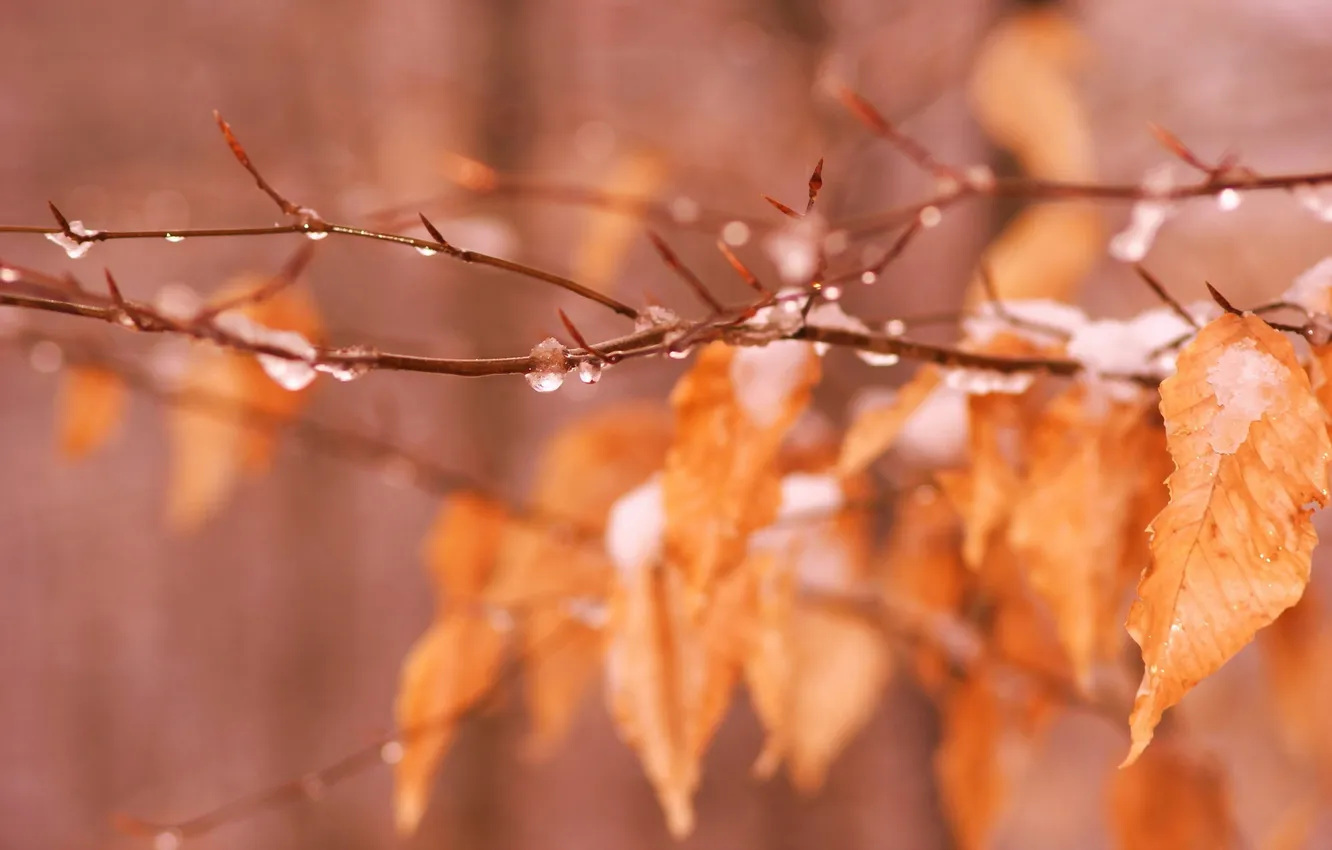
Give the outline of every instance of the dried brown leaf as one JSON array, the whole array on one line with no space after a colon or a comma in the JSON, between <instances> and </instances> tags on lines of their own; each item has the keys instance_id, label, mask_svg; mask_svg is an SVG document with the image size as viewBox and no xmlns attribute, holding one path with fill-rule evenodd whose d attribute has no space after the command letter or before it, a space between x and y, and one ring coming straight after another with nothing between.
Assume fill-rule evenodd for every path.
<instances>
[{"instance_id":1,"label":"dried brown leaf","mask_svg":"<svg viewBox=\"0 0 1332 850\"><path fill-rule=\"evenodd\" d=\"M682 838L692 831L694 820L692 797L699 780L701 758L728 706L744 655L746 624L752 621L755 602L754 578L749 571L735 571L718 583L701 623L691 614L686 580L678 570L650 565L619 575L612 598L606 657L607 695L613 719L622 738L636 751L656 792L672 834Z\"/></svg>"},{"instance_id":2,"label":"dried brown leaf","mask_svg":"<svg viewBox=\"0 0 1332 850\"><path fill-rule=\"evenodd\" d=\"M806 343L776 342L762 348L734 349L720 342L704 347L692 369L677 384L670 399L675 413L675 436L665 462L662 486L666 515L665 549L669 562L682 570L692 591L702 593L742 563L749 534L773 522L781 498L778 459L784 437L809 402L812 388L819 378L819 360Z\"/></svg>"},{"instance_id":3,"label":"dried brown leaf","mask_svg":"<svg viewBox=\"0 0 1332 850\"><path fill-rule=\"evenodd\" d=\"M1225 314L1208 325L1179 354L1177 373L1161 384L1161 410L1176 471L1169 477L1170 503L1152 523L1152 564L1143 576L1127 623L1130 634L1142 649L1145 672L1130 719L1133 744L1125 764L1134 762L1149 742L1162 713L1248 643L1258 631L1299 600L1308 581L1312 551L1317 541L1308 506L1327 503L1327 464L1332 452L1322 411L1289 341L1256 316Z\"/></svg>"},{"instance_id":4,"label":"dried brown leaf","mask_svg":"<svg viewBox=\"0 0 1332 850\"><path fill-rule=\"evenodd\" d=\"M662 406L634 402L612 406L577 420L557 433L542 450L529 503L542 522L514 524L505 536L500 563L485 596L493 604L527 611L524 660L525 694L533 729L531 745L534 755L547 755L566 733L589 682L601 665L601 631L578 617L579 610L593 613L606 602L614 569L600 546L610 505L662 467L671 434L670 416ZM558 627L564 637L554 645L543 638ZM568 524L565 533L554 525L557 520Z\"/></svg>"},{"instance_id":5,"label":"dried brown leaf","mask_svg":"<svg viewBox=\"0 0 1332 850\"><path fill-rule=\"evenodd\" d=\"M436 586L438 598L435 620L404 659L395 710L398 726L405 731L403 757L395 769L394 808L396 826L401 834L412 834L425 811L438 765L453 737L459 716L487 694L494 684L507 640L478 602L498 559L505 518L503 510L488 499L460 492L447 501L427 538L422 554Z\"/></svg>"},{"instance_id":6,"label":"dried brown leaf","mask_svg":"<svg viewBox=\"0 0 1332 850\"><path fill-rule=\"evenodd\" d=\"M621 211L589 208L583 212L582 233L576 245L573 263L574 279L599 292L612 293L630 248L643 232L642 214L628 215ZM666 177L666 169L660 157L644 152L632 152L619 158L600 186L611 195L629 198L651 198L659 191Z\"/></svg>"},{"instance_id":7,"label":"dried brown leaf","mask_svg":"<svg viewBox=\"0 0 1332 850\"><path fill-rule=\"evenodd\" d=\"M1120 632L1119 624L1106 618L1118 609L1106 605L1106 600L1123 598L1125 587L1122 570L1139 482L1139 468L1122 454L1134 441L1139 430L1152 428L1144 404L1091 397L1079 384L1049 403L1032 433L1030 463L1008 527L1008 542L1021 560L1031 586L1052 612L1060 638L1083 688L1090 686L1093 664L1102 657L1109 631ZM1144 529L1135 532L1145 539Z\"/></svg>"},{"instance_id":8,"label":"dried brown leaf","mask_svg":"<svg viewBox=\"0 0 1332 850\"><path fill-rule=\"evenodd\" d=\"M124 418L128 394L123 379L110 369L95 365L75 365L66 370L62 378L57 399L57 421L58 441L61 454L72 460L80 459L98 450L116 435Z\"/></svg>"}]
</instances>

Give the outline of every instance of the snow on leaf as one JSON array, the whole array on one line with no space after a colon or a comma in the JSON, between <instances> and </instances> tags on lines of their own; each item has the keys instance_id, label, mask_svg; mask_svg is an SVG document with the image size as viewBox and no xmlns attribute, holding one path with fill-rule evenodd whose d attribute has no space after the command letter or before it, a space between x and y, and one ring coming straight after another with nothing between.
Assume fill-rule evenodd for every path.
<instances>
[{"instance_id":1,"label":"snow on leaf","mask_svg":"<svg viewBox=\"0 0 1332 850\"><path fill-rule=\"evenodd\" d=\"M62 455L72 460L80 459L96 451L114 436L119 429L125 413L127 394L123 380L113 370L93 365L75 365L64 372L57 400L57 417L58 445Z\"/></svg>"},{"instance_id":2,"label":"snow on leaf","mask_svg":"<svg viewBox=\"0 0 1332 850\"><path fill-rule=\"evenodd\" d=\"M547 756L565 735L583 701L584 691L601 662L602 638L593 613L605 607L614 569L610 558L596 542L609 530L608 517L638 490L630 490L661 468L670 436L670 418L663 406L633 402L613 405L576 420L555 433L542 450L527 505L540 522L513 522L505 534L499 563L485 595L490 604L524 611L524 695L533 727L528 751L536 756ZM631 525L630 535L644 536ZM559 640L547 639L558 630Z\"/></svg>"},{"instance_id":3,"label":"snow on leaf","mask_svg":"<svg viewBox=\"0 0 1332 850\"><path fill-rule=\"evenodd\" d=\"M1177 373L1161 384L1161 410L1176 471L1169 478L1170 503L1151 523L1152 563L1141 579L1126 627L1142 650L1145 671L1130 719L1132 746L1125 763L1130 765L1145 749L1162 714L1199 681L1214 672L1283 611L1298 601L1307 583L1316 536L1307 505L1327 503L1327 462L1332 453L1323 414L1289 341L1255 316L1225 314L1207 326L1180 354Z\"/></svg>"},{"instance_id":4,"label":"snow on leaf","mask_svg":"<svg viewBox=\"0 0 1332 850\"><path fill-rule=\"evenodd\" d=\"M705 591L722 576L736 569L743 560L749 534L773 521L781 499L780 473L776 465L784 437L808 404L813 386L819 376L819 361L806 344L757 355L740 353L721 342L706 346L692 369L678 381L670 399L675 415L675 436L666 458L661 484L666 515L665 550L672 565L683 572L692 591ZM742 356L743 369L734 365Z\"/></svg>"},{"instance_id":5,"label":"snow on leaf","mask_svg":"<svg viewBox=\"0 0 1332 850\"><path fill-rule=\"evenodd\" d=\"M397 830L406 836L414 832L425 811L435 775L462 713L486 695L495 682L506 641L478 603L497 561L506 520L504 510L488 500L469 494L456 494L444 504L423 546L423 555L437 589L436 617L426 633L414 644L403 663L395 709L397 726L404 731L402 759L395 765L394 812Z\"/></svg>"},{"instance_id":6,"label":"snow on leaf","mask_svg":"<svg viewBox=\"0 0 1332 850\"><path fill-rule=\"evenodd\" d=\"M1238 836L1225 774L1220 765L1191 756L1174 741L1163 741L1150 749L1138 763L1113 775L1109 792L1109 818L1118 847L1124 850L1204 850L1233 847Z\"/></svg>"},{"instance_id":7,"label":"snow on leaf","mask_svg":"<svg viewBox=\"0 0 1332 850\"><path fill-rule=\"evenodd\" d=\"M1122 597L1126 586L1121 571L1138 483L1138 467L1123 455L1141 429L1151 429L1144 404L1112 402L1104 412L1091 409L1086 387L1074 386L1048 404L1032 433L1030 462L1008 527L1008 541L1022 561L1032 587L1052 612L1060 639L1084 688L1090 685L1092 668L1106 644L1106 632L1119 631L1104 600Z\"/></svg>"}]
</instances>

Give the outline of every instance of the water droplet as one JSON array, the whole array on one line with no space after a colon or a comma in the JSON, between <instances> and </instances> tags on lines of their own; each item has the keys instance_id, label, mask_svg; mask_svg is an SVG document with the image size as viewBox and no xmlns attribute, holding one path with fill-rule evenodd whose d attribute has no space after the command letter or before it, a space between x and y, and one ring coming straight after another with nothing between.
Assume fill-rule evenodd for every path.
<instances>
[{"instance_id":1,"label":"water droplet","mask_svg":"<svg viewBox=\"0 0 1332 850\"><path fill-rule=\"evenodd\" d=\"M905 322L899 319L892 319L885 323L885 334L896 337L905 334L907 327Z\"/></svg>"},{"instance_id":2,"label":"water droplet","mask_svg":"<svg viewBox=\"0 0 1332 850\"><path fill-rule=\"evenodd\" d=\"M415 249L421 256L430 257L435 255L439 252L435 249L427 246L419 246Z\"/></svg>"},{"instance_id":3,"label":"water droplet","mask_svg":"<svg viewBox=\"0 0 1332 850\"><path fill-rule=\"evenodd\" d=\"M839 300L842 294L841 287L834 285L826 285L821 288L822 297L828 301L835 301Z\"/></svg>"},{"instance_id":4,"label":"water droplet","mask_svg":"<svg viewBox=\"0 0 1332 850\"><path fill-rule=\"evenodd\" d=\"M153 850L179 850L182 843L182 838L181 834L178 830L168 829L160 832L153 838Z\"/></svg>"},{"instance_id":5,"label":"water droplet","mask_svg":"<svg viewBox=\"0 0 1332 850\"><path fill-rule=\"evenodd\" d=\"M577 371L580 381L586 384L594 384L598 382L601 376L602 370L602 362L588 359L583 361L578 364Z\"/></svg>"},{"instance_id":6,"label":"water droplet","mask_svg":"<svg viewBox=\"0 0 1332 850\"><path fill-rule=\"evenodd\" d=\"M968 167L965 174L968 184L974 189L981 191L986 191L993 189L996 180L994 172L988 165L980 164Z\"/></svg>"},{"instance_id":7,"label":"water droplet","mask_svg":"<svg viewBox=\"0 0 1332 850\"><path fill-rule=\"evenodd\" d=\"M312 241L319 241L324 239L330 234L326 231L318 230L307 230L305 233L306 237Z\"/></svg>"},{"instance_id":8,"label":"water droplet","mask_svg":"<svg viewBox=\"0 0 1332 850\"><path fill-rule=\"evenodd\" d=\"M671 217L676 223L685 224L692 223L698 220L701 211L698 202L688 196L679 196L671 201L669 209Z\"/></svg>"},{"instance_id":9,"label":"water droplet","mask_svg":"<svg viewBox=\"0 0 1332 850\"><path fill-rule=\"evenodd\" d=\"M874 284L877 280L877 274L871 270L866 270L861 274L860 279L863 284L867 285Z\"/></svg>"},{"instance_id":10,"label":"water droplet","mask_svg":"<svg viewBox=\"0 0 1332 850\"><path fill-rule=\"evenodd\" d=\"M57 372L63 365L63 351L57 343L49 340L42 340L33 345L29 353L29 361L32 368L39 373L50 374Z\"/></svg>"},{"instance_id":11,"label":"water droplet","mask_svg":"<svg viewBox=\"0 0 1332 850\"><path fill-rule=\"evenodd\" d=\"M789 315L799 315L802 311L803 305L800 300L792 298L786 298L779 302L781 311Z\"/></svg>"},{"instance_id":12,"label":"water droplet","mask_svg":"<svg viewBox=\"0 0 1332 850\"><path fill-rule=\"evenodd\" d=\"M668 350L667 354L671 359L682 360L687 358L691 352L691 348L677 349L672 348Z\"/></svg>"},{"instance_id":13,"label":"water droplet","mask_svg":"<svg viewBox=\"0 0 1332 850\"><path fill-rule=\"evenodd\" d=\"M745 245L750 239L750 228L744 221L734 220L729 222L722 228L721 235L723 241L728 245L732 247L739 247Z\"/></svg>"},{"instance_id":14,"label":"water droplet","mask_svg":"<svg viewBox=\"0 0 1332 850\"><path fill-rule=\"evenodd\" d=\"M1221 191L1217 197L1217 205L1219 210L1225 212L1233 211L1240 206L1242 199L1242 195L1236 190L1232 188L1228 188Z\"/></svg>"},{"instance_id":15,"label":"water droplet","mask_svg":"<svg viewBox=\"0 0 1332 850\"><path fill-rule=\"evenodd\" d=\"M166 242L173 243L179 243L185 240L184 236L168 233L167 233L164 238Z\"/></svg>"},{"instance_id":16,"label":"water droplet","mask_svg":"<svg viewBox=\"0 0 1332 850\"><path fill-rule=\"evenodd\" d=\"M561 387L564 381L567 367L566 349L556 338L550 337L535 345L529 354L533 364L525 377L530 386L539 393L553 392Z\"/></svg>"},{"instance_id":17,"label":"water droplet","mask_svg":"<svg viewBox=\"0 0 1332 850\"><path fill-rule=\"evenodd\" d=\"M918 214L918 219L922 227L928 229L935 227L942 221L942 213L938 207L932 205L922 208Z\"/></svg>"},{"instance_id":18,"label":"water droplet","mask_svg":"<svg viewBox=\"0 0 1332 850\"><path fill-rule=\"evenodd\" d=\"M81 221L69 221L69 234L62 232L45 234L48 240L64 249L68 257L72 259L77 259L85 256L92 246L90 239L79 239L75 237L97 237L101 231L85 228Z\"/></svg>"},{"instance_id":19,"label":"water droplet","mask_svg":"<svg viewBox=\"0 0 1332 850\"><path fill-rule=\"evenodd\" d=\"M325 357L331 360L344 362L322 362L315 365L317 371L325 373L342 382L350 382L363 376L370 371L370 365L365 362L357 362L357 358L371 357L376 354L375 350L367 346L361 345L357 345L337 349L328 352Z\"/></svg>"},{"instance_id":20,"label":"water droplet","mask_svg":"<svg viewBox=\"0 0 1332 850\"><path fill-rule=\"evenodd\" d=\"M17 282L20 278L20 274L16 269L5 267L0 267L0 282L12 283Z\"/></svg>"},{"instance_id":21,"label":"water droplet","mask_svg":"<svg viewBox=\"0 0 1332 850\"><path fill-rule=\"evenodd\" d=\"M380 752L380 757L383 762L390 765L396 765L404 758L404 747L399 741L389 741L382 745Z\"/></svg>"},{"instance_id":22,"label":"water droplet","mask_svg":"<svg viewBox=\"0 0 1332 850\"><path fill-rule=\"evenodd\" d=\"M659 327L670 327L679 323L679 317L671 309L655 305L651 305L638 313L635 319L635 333L641 333Z\"/></svg>"},{"instance_id":23,"label":"water droplet","mask_svg":"<svg viewBox=\"0 0 1332 850\"><path fill-rule=\"evenodd\" d=\"M889 353L874 352L867 350L859 349L855 352L857 357L867 364L873 366L880 367L897 365L900 361L900 355Z\"/></svg>"}]
</instances>

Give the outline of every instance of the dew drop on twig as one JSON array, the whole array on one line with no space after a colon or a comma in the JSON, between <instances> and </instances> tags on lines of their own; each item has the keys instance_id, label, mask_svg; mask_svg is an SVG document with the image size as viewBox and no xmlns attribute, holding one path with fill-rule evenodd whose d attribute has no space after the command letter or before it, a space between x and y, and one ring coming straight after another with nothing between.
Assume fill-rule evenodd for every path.
<instances>
[{"instance_id":1,"label":"dew drop on twig","mask_svg":"<svg viewBox=\"0 0 1332 850\"><path fill-rule=\"evenodd\" d=\"M1228 188L1221 191L1217 197L1217 205L1219 210L1223 212L1228 212L1233 211L1240 206L1242 199L1242 195L1235 188Z\"/></svg>"},{"instance_id":2,"label":"dew drop on twig","mask_svg":"<svg viewBox=\"0 0 1332 850\"><path fill-rule=\"evenodd\" d=\"M172 243L179 243L185 240L185 236L169 233L164 236L165 241Z\"/></svg>"},{"instance_id":3,"label":"dew drop on twig","mask_svg":"<svg viewBox=\"0 0 1332 850\"><path fill-rule=\"evenodd\" d=\"M861 274L860 279L862 283L867 285L874 284L877 280L877 274L871 270L866 270Z\"/></svg>"},{"instance_id":4,"label":"dew drop on twig","mask_svg":"<svg viewBox=\"0 0 1332 850\"><path fill-rule=\"evenodd\" d=\"M399 741L390 741L383 744L380 750L380 758L385 764L394 765L398 764L404 758L404 747Z\"/></svg>"},{"instance_id":5,"label":"dew drop on twig","mask_svg":"<svg viewBox=\"0 0 1332 850\"><path fill-rule=\"evenodd\" d=\"M415 249L421 256L430 257L435 255L439 252L435 249L427 246L419 246Z\"/></svg>"},{"instance_id":6,"label":"dew drop on twig","mask_svg":"<svg viewBox=\"0 0 1332 850\"><path fill-rule=\"evenodd\" d=\"M603 367L600 361L588 359L583 361L578 364L577 371L580 381L586 384L596 384L600 379Z\"/></svg>"}]
</instances>

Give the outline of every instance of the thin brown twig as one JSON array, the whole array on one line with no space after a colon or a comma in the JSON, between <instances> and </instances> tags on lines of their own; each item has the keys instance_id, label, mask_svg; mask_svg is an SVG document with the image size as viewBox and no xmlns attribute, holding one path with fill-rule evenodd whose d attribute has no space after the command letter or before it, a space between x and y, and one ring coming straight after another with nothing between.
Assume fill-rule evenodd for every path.
<instances>
[{"instance_id":1,"label":"thin brown twig","mask_svg":"<svg viewBox=\"0 0 1332 850\"><path fill-rule=\"evenodd\" d=\"M1190 314L1166 289L1160 281L1140 264L1134 264L1134 270L1137 274L1159 299L1196 331L1201 329L1197 319Z\"/></svg>"},{"instance_id":2,"label":"thin brown twig","mask_svg":"<svg viewBox=\"0 0 1332 850\"><path fill-rule=\"evenodd\" d=\"M659 234L649 229L646 234L665 264L674 272L683 279L694 294L715 314L722 312L725 308L708 289L702 281L694 272L681 262L679 258Z\"/></svg>"}]
</instances>

